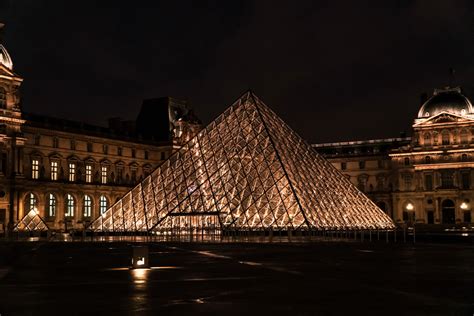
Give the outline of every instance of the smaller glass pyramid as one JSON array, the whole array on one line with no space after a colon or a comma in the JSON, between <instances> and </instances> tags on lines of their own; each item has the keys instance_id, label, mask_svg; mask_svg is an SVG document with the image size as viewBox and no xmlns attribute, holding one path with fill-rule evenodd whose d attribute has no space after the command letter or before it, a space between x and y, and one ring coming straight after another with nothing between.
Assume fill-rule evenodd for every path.
<instances>
[{"instance_id":1,"label":"smaller glass pyramid","mask_svg":"<svg viewBox=\"0 0 474 316\"><path fill-rule=\"evenodd\" d=\"M37 212L33 209L32 209L20 220L14 228L14 231L46 231L49 229L47 225Z\"/></svg>"},{"instance_id":2,"label":"smaller glass pyramid","mask_svg":"<svg viewBox=\"0 0 474 316\"><path fill-rule=\"evenodd\" d=\"M394 227L392 220L287 125L268 107L251 92L247 92L222 114L115 204L91 224L90 228L94 231L132 232L153 231L170 234L201 229L236 230L291 230L295 229L314 230L390 229Z\"/></svg>"}]
</instances>

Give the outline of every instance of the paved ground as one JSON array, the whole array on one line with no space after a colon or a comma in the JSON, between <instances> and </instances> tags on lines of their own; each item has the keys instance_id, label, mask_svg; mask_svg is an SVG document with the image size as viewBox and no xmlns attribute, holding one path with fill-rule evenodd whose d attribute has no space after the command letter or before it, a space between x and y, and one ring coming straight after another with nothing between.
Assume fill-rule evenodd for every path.
<instances>
[{"instance_id":1,"label":"paved ground","mask_svg":"<svg viewBox=\"0 0 474 316\"><path fill-rule=\"evenodd\" d=\"M19 315L151 314L158 315L195 314L250 315L470 315L474 314L474 244L401 244L338 242L296 243L244 243L224 244L156 243L150 245L151 270L129 270L131 243L41 243L4 243L0 244L0 316Z\"/></svg>"}]
</instances>

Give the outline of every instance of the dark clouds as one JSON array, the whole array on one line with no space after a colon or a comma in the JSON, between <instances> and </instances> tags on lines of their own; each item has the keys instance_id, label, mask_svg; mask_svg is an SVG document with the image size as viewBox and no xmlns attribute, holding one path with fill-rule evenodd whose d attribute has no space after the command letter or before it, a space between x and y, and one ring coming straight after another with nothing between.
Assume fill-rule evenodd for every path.
<instances>
[{"instance_id":1,"label":"dark clouds","mask_svg":"<svg viewBox=\"0 0 474 316\"><path fill-rule=\"evenodd\" d=\"M474 69L472 60L474 42L473 7L470 1L178 1L103 1L15 0L0 4L0 17L7 22L5 44L13 57L16 71L25 78L23 91L24 107L28 111L101 123L109 116L135 117L143 98L167 95L188 97L204 121L210 121L246 89L251 88L306 139L316 142L398 136L400 131L408 130L419 106L419 93L448 84L448 67L456 68L457 81L469 90L473 90Z\"/></svg>"}]
</instances>

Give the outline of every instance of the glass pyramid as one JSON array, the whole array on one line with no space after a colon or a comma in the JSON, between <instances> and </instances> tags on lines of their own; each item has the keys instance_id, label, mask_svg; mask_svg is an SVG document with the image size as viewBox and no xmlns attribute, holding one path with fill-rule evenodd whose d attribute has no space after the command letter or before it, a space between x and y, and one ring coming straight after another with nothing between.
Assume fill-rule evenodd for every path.
<instances>
[{"instance_id":1,"label":"glass pyramid","mask_svg":"<svg viewBox=\"0 0 474 316\"><path fill-rule=\"evenodd\" d=\"M14 228L14 231L46 231L49 229L45 222L44 221L37 212L33 209L31 209L17 224Z\"/></svg>"},{"instance_id":2,"label":"glass pyramid","mask_svg":"<svg viewBox=\"0 0 474 316\"><path fill-rule=\"evenodd\" d=\"M195 228L215 228L221 230L286 230L290 229L325 230L394 229L392 220L287 125L268 107L251 92L247 92L230 107L115 204L91 224L90 228L94 231L126 232L157 231L179 232Z\"/></svg>"}]
</instances>

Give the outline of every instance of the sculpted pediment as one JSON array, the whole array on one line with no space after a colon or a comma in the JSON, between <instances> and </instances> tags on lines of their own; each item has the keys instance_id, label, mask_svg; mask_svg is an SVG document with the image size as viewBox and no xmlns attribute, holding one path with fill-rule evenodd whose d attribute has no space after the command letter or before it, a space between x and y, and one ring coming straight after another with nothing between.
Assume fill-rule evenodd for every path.
<instances>
[{"instance_id":1,"label":"sculpted pediment","mask_svg":"<svg viewBox=\"0 0 474 316\"><path fill-rule=\"evenodd\" d=\"M443 112L427 119L414 125L415 126L422 126L438 124L451 123L473 122L474 120L471 118L450 113L447 112Z\"/></svg>"}]
</instances>

